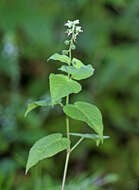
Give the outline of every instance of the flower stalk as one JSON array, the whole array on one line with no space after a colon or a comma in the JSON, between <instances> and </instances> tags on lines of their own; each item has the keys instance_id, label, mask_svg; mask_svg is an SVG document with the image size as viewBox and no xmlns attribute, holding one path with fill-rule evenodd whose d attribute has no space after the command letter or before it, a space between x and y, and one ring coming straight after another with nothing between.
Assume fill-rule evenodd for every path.
<instances>
[{"instance_id":1,"label":"flower stalk","mask_svg":"<svg viewBox=\"0 0 139 190\"><path fill-rule=\"evenodd\" d=\"M71 34L71 38L70 40L66 40L65 43L67 45L69 45L68 54L68 55L70 59L70 61L68 69L68 77L70 80L70 67L72 62L72 58L71 51L76 48L75 47L74 41L75 42L77 38L77 34L78 36L79 32L83 32L83 31L80 26L77 26L78 23L79 25L79 20L71 21L68 20L65 24L64 26L68 27L67 28L66 32L65 32L68 36L68 38ZM69 162L69 159L71 151L70 146L69 146L67 150L67 152L65 164L63 178L62 182L62 186L61 190L64 190L65 183L66 179L68 166ZM70 117L66 116L66 125L67 137L70 141L70 131L69 118ZM70 104L69 103L69 96L67 96L66 99L66 105Z\"/></svg>"}]
</instances>

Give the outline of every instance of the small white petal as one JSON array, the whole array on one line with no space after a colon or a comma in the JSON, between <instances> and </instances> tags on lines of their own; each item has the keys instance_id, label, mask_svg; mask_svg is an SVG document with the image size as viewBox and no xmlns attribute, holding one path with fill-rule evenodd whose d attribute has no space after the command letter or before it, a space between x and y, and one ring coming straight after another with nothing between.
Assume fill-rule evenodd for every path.
<instances>
[{"instance_id":1,"label":"small white petal","mask_svg":"<svg viewBox=\"0 0 139 190\"><path fill-rule=\"evenodd\" d=\"M81 31L81 27L80 26L76 26L76 31L79 32Z\"/></svg>"},{"instance_id":2,"label":"small white petal","mask_svg":"<svg viewBox=\"0 0 139 190\"><path fill-rule=\"evenodd\" d=\"M64 24L64 26L68 26L66 27L71 28L73 24L73 22L69 20L68 19L67 23Z\"/></svg>"},{"instance_id":3,"label":"small white petal","mask_svg":"<svg viewBox=\"0 0 139 190\"><path fill-rule=\"evenodd\" d=\"M75 23L73 24L79 24L79 20L72 21Z\"/></svg>"}]
</instances>

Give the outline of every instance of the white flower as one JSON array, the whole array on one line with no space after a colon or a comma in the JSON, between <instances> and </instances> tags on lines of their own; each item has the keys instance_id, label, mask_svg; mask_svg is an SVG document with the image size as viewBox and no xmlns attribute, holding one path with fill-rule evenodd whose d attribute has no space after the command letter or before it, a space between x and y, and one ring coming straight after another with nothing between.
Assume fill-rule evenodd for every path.
<instances>
[{"instance_id":1,"label":"white flower","mask_svg":"<svg viewBox=\"0 0 139 190\"><path fill-rule=\"evenodd\" d=\"M73 24L73 22L69 20L68 19L67 24L66 22L64 26L68 26L66 27L71 28Z\"/></svg>"},{"instance_id":2,"label":"white flower","mask_svg":"<svg viewBox=\"0 0 139 190\"><path fill-rule=\"evenodd\" d=\"M64 32L68 34L69 37L70 33L71 35L73 31L72 30L72 29L68 29L66 30L68 31Z\"/></svg>"},{"instance_id":3,"label":"white flower","mask_svg":"<svg viewBox=\"0 0 139 190\"><path fill-rule=\"evenodd\" d=\"M76 25L77 24L79 24L79 20L72 21L68 20L67 23L64 24L64 26L68 26L66 27L70 28Z\"/></svg>"},{"instance_id":4,"label":"white flower","mask_svg":"<svg viewBox=\"0 0 139 190\"><path fill-rule=\"evenodd\" d=\"M69 20L68 19L67 23L66 23L63 25L68 27L68 28L65 33L67 33L67 34L69 37L72 33L73 35L73 40L75 41L80 32L83 32L82 28L80 27L82 26L75 26L81 22L78 20L71 21Z\"/></svg>"},{"instance_id":5,"label":"white flower","mask_svg":"<svg viewBox=\"0 0 139 190\"><path fill-rule=\"evenodd\" d=\"M72 22L76 25L77 24L79 24L79 20L76 20Z\"/></svg>"},{"instance_id":6,"label":"white flower","mask_svg":"<svg viewBox=\"0 0 139 190\"><path fill-rule=\"evenodd\" d=\"M82 32L83 32L83 29L82 31L81 26L76 26L76 31L77 33Z\"/></svg>"}]
</instances>

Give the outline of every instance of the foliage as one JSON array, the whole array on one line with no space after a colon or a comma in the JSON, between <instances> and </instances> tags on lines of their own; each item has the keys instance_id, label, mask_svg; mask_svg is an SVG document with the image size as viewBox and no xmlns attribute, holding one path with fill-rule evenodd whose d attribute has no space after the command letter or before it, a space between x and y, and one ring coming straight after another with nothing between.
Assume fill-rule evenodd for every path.
<instances>
[{"instance_id":1,"label":"foliage","mask_svg":"<svg viewBox=\"0 0 139 190\"><path fill-rule=\"evenodd\" d=\"M68 18L73 19L80 18L84 31L78 42L78 47L75 51L77 57L81 58L85 64L91 64L96 70L93 77L81 82L83 91L78 96L74 95L71 99L71 103L78 101L86 101L98 105L103 114L103 119L105 126L105 132L111 136L110 143L109 140L97 149L91 140L82 143L77 152L75 151L71 157L69 177L72 176L72 171L74 171L75 176L85 172L89 173L93 173L99 168L103 169L106 175L110 172L119 174L120 178L115 184L109 184L102 189L138 190L139 168L139 155L138 151L139 143L138 137L139 133L139 119L138 114L139 100L139 87L138 83L139 69L138 62L139 56L138 52L139 26L138 18L139 0L100 0L79 0L75 1L61 0L49 1L39 0L34 2L25 0L23 1L16 0L8 1L1 0L0 7L0 111L0 152L1 156L0 163L14 178L10 188L19 190L26 190L30 184L37 188L34 182L39 183L39 178L33 181L33 177L24 177L25 160L27 159L27 151L35 141L42 137L53 133L59 129L60 133L64 133L64 125L62 112L58 105L46 107L40 106L28 116L24 119L25 105L38 100L49 99L48 83L47 79L50 72L55 73L60 65L46 63L47 58L55 52L59 52L63 47L63 24ZM56 158L48 159L43 164L43 173L48 173L56 180L57 176L61 176L62 171L58 164L54 169L55 164L64 159L64 154L59 154ZM82 126L82 123L71 120L72 132L90 133L91 129ZM6 186L11 177L2 170L3 180L2 189ZM73 142L76 142L75 137L72 137ZM74 165L78 162L77 169Z\"/></svg>"},{"instance_id":2,"label":"foliage","mask_svg":"<svg viewBox=\"0 0 139 190\"><path fill-rule=\"evenodd\" d=\"M51 92L52 103L54 103L58 100L73 93L77 93L81 91L81 87L79 83L73 80L68 78L69 77L64 75L58 74L50 74L49 81L50 79L50 94Z\"/></svg>"},{"instance_id":3,"label":"foliage","mask_svg":"<svg viewBox=\"0 0 139 190\"><path fill-rule=\"evenodd\" d=\"M94 129L95 132L99 134L99 136L103 143L103 126L101 113L97 107L91 104L84 102L77 102L73 105L69 104L69 105L64 106L64 113L65 113L69 116L74 119L80 120L85 122L93 129Z\"/></svg>"},{"instance_id":4,"label":"foliage","mask_svg":"<svg viewBox=\"0 0 139 190\"><path fill-rule=\"evenodd\" d=\"M97 107L91 104L84 102L77 102L73 105L69 104L69 95L75 93L79 93L81 90L81 85L72 78L79 80L87 78L93 74L93 70L92 66L88 67L88 72L83 77L83 72L86 71L86 66L78 59L72 57L71 53L72 49L75 49L75 44L77 36L79 32L83 32L80 26L76 26L79 24L79 20L71 21L67 20L69 21L64 25L68 27L67 28L66 32L68 36L72 35L69 39L65 41L65 44L69 46L69 49L64 51L68 52L67 55L61 55L56 53L47 60L57 60L68 64L67 72L67 76L62 74L55 74L51 73L49 76L50 93L51 97L51 103L46 103L46 100L39 101L35 101L34 103L29 104L25 116L31 111L38 106L42 106L53 105L57 103L62 98L66 97L64 106L61 102L60 104L63 108L64 113L67 115L66 122L67 138L62 138L61 134L56 133L45 137L36 142L30 150L26 167L26 175L29 170L32 167L42 160L53 156L59 152L63 151L63 150L67 149L67 152L63 177L62 186L62 190L66 189L65 188L65 183L67 172L68 167L69 157L71 153L80 143L86 135L82 135L81 139L71 148L70 143L70 132L69 117L86 122L98 135L98 138L90 138L96 140L98 146L101 140L103 144L103 126L101 113ZM77 71L73 73L70 72L71 67ZM80 74L80 68L82 68L82 72Z\"/></svg>"},{"instance_id":5,"label":"foliage","mask_svg":"<svg viewBox=\"0 0 139 190\"><path fill-rule=\"evenodd\" d=\"M39 161L45 159L43 158L47 158L51 157L57 153L64 150L68 148L70 144L70 141L66 138L62 138L62 135L57 133L56 135L56 133L47 136L43 138L42 138L34 144L29 153L29 157L27 163L26 170L26 174L30 168L38 163Z\"/></svg>"}]
</instances>

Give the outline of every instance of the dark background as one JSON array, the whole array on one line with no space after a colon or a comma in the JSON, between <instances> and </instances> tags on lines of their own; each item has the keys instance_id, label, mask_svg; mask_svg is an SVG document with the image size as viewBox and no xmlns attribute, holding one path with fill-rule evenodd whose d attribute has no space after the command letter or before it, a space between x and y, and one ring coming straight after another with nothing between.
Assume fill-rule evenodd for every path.
<instances>
[{"instance_id":1,"label":"dark background","mask_svg":"<svg viewBox=\"0 0 139 190\"><path fill-rule=\"evenodd\" d=\"M76 49L73 54L80 59L86 64L92 64L95 69L95 74L92 78L82 81L83 91L79 96L75 95L71 98L71 102L78 100L84 100L95 104L102 110L105 129L104 134L112 137L98 148L92 140L86 140L73 154L70 161L67 183L71 183L67 190L80 190L84 189L91 190L139 190L139 79L139 0L54 0L1 0L0 3L0 190L46 190L56 190L61 188L59 186L62 175L64 165L65 153L61 153L53 158L42 161L38 166L33 168L27 176L24 175L26 162L29 150L33 143L40 138L53 132L65 132L65 117L59 107L38 109L30 113L28 117L24 119L24 115L28 102L49 96L48 77L51 71L56 73L60 63L52 62L47 63L47 58L52 54L60 51L64 49L65 31L64 24L68 19L71 20L79 19L84 32L80 34ZM71 120L71 131L82 132L90 132L84 123ZM75 137L72 141L76 141Z\"/></svg>"}]
</instances>

